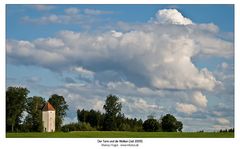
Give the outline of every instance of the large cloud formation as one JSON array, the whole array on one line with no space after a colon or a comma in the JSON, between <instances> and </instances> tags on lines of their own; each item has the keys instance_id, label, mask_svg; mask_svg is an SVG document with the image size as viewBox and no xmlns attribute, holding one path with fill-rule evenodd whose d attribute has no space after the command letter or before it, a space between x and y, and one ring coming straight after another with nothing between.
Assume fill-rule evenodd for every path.
<instances>
[{"instance_id":1,"label":"large cloud formation","mask_svg":"<svg viewBox=\"0 0 240 149\"><path fill-rule=\"evenodd\" d=\"M80 76L81 79L103 83L111 90L122 88L124 90L123 85L142 93L148 93L161 90L170 90L174 91L189 90L191 93L188 98L192 101L177 102L176 106L176 110L187 114L191 114L199 110L207 107L208 100L202 91L213 91L217 86L222 85L222 82L216 79L212 72L206 68L198 68L191 60L198 56L228 58L233 56L233 43L219 36L219 30L217 26L211 23L207 24L200 24L194 23L191 19L184 17L177 9L164 9L158 11L155 16L145 23L135 25L126 23L124 28L118 27L112 30L94 33L88 32L77 32L66 30L61 31L54 37L36 39L32 41L14 40L7 40L7 59L8 63L28 65L35 65L59 72L70 72ZM157 109L161 109L157 105L149 103L142 99L139 99L132 102L136 107L143 107ZM69 17L75 17L79 10L72 8L65 10ZM49 20L58 23L59 16L48 16L48 20L44 19L40 19L45 23ZM86 10L86 13L97 14L106 13L108 12L102 12ZM78 84L71 84L65 88L71 87ZM220 119L222 123L228 123ZM84 86L80 84L80 89ZM101 101L98 105L102 105ZM69 21L73 20L69 18Z\"/></svg>"},{"instance_id":2,"label":"large cloud formation","mask_svg":"<svg viewBox=\"0 0 240 149\"><path fill-rule=\"evenodd\" d=\"M112 31L95 34L67 31L60 31L56 37L50 38L42 38L31 41L25 41L7 40L7 54L11 61L19 61L21 58L21 63L35 65L39 65L43 67L51 68L55 66L65 67L64 70L68 69L70 66L79 67L93 71L102 71L120 69L129 80L137 83L134 77L140 78L144 81L145 85L161 89L196 89L213 90L216 85L220 84L213 75L207 68L199 69L192 63L191 59L198 54L205 54L211 56L217 56L224 57L233 54L233 46L231 42L225 41L217 37L211 29L211 25L204 24L204 29L199 25L194 25L191 20L182 16L177 10L173 9L168 10L164 9L157 12L156 19L153 24L143 24L142 30L138 29L125 32L120 32ZM166 23L170 27L166 29ZM160 24L154 24L159 21ZM173 28L175 31L171 31Z\"/></svg>"}]
</instances>

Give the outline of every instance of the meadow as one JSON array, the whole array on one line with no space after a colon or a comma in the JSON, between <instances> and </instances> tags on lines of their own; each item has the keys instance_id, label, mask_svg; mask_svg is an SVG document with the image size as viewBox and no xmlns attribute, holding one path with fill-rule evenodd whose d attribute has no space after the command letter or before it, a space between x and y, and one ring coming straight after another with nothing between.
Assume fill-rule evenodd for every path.
<instances>
[{"instance_id":1,"label":"meadow","mask_svg":"<svg viewBox=\"0 0 240 149\"><path fill-rule=\"evenodd\" d=\"M230 132L221 132L223 133L215 132L136 132L106 131L78 131L76 132L60 132L44 133L40 132L36 133L28 132L30 133L6 133L6 138L234 138L234 133Z\"/></svg>"}]
</instances>

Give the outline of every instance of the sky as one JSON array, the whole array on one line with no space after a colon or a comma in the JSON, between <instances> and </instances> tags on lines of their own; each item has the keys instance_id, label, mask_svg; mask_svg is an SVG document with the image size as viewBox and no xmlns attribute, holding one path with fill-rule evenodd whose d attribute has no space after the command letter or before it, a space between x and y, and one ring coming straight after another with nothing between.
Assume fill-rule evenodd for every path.
<instances>
[{"instance_id":1,"label":"sky","mask_svg":"<svg viewBox=\"0 0 240 149\"><path fill-rule=\"evenodd\" d=\"M122 112L128 117L146 120L148 115L154 115L157 119L168 113L172 114L179 120L183 122L183 131L197 131L201 130L212 131L234 127L234 5L159 5L155 4L147 5L11 5L7 4L6 9L6 86L20 86L27 87L30 91L29 96L42 96L47 100L51 95L56 93L65 97L69 107L64 123L77 122L76 113L77 109L93 109L104 112L103 107L106 96L113 94L118 96L122 104Z\"/></svg>"}]
</instances>

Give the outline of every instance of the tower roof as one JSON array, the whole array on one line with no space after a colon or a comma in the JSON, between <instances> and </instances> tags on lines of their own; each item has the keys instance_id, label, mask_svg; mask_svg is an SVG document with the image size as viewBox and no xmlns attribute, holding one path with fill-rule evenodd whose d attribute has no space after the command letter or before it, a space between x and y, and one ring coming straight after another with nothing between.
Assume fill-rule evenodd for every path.
<instances>
[{"instance_id":1,"label":"tower roof","mask_svg":"<svg viewBox=\"0 0 240 149\"><path fill-rule=\"evenodd\" d=\"M42 111L55 111L55 110L52 105L48 102L47 102L42 109Z\"/></svg>"}]
</instances>

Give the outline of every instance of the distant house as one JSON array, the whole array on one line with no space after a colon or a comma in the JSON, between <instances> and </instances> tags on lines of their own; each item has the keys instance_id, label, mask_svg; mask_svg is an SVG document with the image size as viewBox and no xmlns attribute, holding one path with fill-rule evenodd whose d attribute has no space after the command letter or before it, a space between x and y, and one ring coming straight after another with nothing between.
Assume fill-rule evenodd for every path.
<instances>
[{"instance_id":1,"label":"distant house","mask_svg":"<svg viewBox=\"0 0 240 149\"><path fill-rule=\"evenodd\" d=\"M55 130L55 110L52 105L48 102L47 102L42 109L42 116L43 128L43 132L54 132Z\"/></svg>"}]
</instances>

